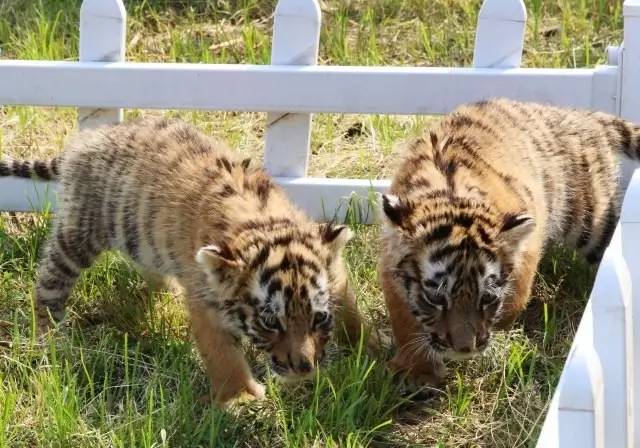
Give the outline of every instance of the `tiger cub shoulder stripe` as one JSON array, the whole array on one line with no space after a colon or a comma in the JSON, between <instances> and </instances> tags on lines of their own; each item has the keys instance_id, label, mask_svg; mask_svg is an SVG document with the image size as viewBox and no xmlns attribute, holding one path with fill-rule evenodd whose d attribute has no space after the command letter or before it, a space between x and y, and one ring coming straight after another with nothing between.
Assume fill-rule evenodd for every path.
<instances>
[{"instance_id":1,"label":"tiger cub shoulder stripe","mask_svg":"<svg viewBox=\"0 0 640 448\"><path fill-rule=\"evenodd\" d=\"M398 351L391 362L391 368L407 371L416 382L436 384L442 380L444 372L443 358L471 356L487 347L492 328L508 328L527 304L538 263L545 248L551 241L559 241L578 249L591 263L599 260L611 237L618 219L621 203L620 163L622 159L640 159L640 127L608 114L497 99L462 106L444 118L437 127L408 145L405 159L395 174L389 194L383 197L384 225L379 269Z\"/></svg>"},{"instance_id":2,"label":"tiger cub shoulder stripe","mask_svg":"<svg viewBox=\"0 0 640 448\"><path fill-rule=\"evenodd\" d=\"M221 404L243 392L260 398L264 387L255 381L236 341L244 335L267 354L277 374L291 378L309 375L323 356L325 345L334 327L335 312L339 309L350 341L357 341L360 323L341 253L351 233L346 226L313 223L287 199L284 193L263 170L185 123L161 119L136 121L78 133L62 154L50 161L0 160L0 174L59 180L58 210L39 268L35 296L38 322L43 331L50 326L50 318L62 320L67 299L78 276L104 249L116 249L127 255L145 270L175 277L185 290L194 335L209 375L216 398Z\"/></svg>"}]
</instances>

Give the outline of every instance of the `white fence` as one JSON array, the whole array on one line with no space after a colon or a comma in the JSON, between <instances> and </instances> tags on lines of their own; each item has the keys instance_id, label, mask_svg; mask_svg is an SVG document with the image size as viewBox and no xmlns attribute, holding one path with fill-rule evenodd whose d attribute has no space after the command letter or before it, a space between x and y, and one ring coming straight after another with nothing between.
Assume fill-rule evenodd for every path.
<instances>
[{"instance_id":1,"label":"white fence","mask_svg":"<svg viewBox=\"0 0 640 448\"><path fill-rule=\"evenodd\" d=\"M200 109L268 112L264 164L297 203L317 219L343 214L350 199L368 198L371 191L382 191L388 187L388 180L324 179L306 177L312 112L410 114L442 114L465 102L498 96L606 111L640 123L640 0L626 0L624 7L624 45L608 49L608 64L592 69L519 69L527 14L522 0L485 0L479 15L473 68L424 68L316 66L321 16L317 0L280 0L275 13L271 66L235 65L125 63L125 10L121 0L84 0L81 11L80 36L80 62L0 60L0 104L79 107L80 127L89 127L122 120L122 108ZM640 292L631 280L640 278L640 171L628 188L620 223L598 273L597 279L545 422L538 447L607 447L640 446L639 414L634 407L640 400L640 370L636 368L640 355L640 320L631 318L640 301ZM29 211L40 207L45 199L55 204L55 185L14 178L0 178L0 210ZM360 199L361 210L368 210L369 200ZM372 213L362 213L363 220L371 220Z\"/></svg>"}]
</instances>

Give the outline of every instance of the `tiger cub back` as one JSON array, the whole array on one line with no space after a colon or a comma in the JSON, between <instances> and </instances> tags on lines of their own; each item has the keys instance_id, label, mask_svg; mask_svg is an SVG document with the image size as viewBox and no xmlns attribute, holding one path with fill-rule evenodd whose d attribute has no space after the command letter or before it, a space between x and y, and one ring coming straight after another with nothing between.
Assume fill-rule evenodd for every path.
<instances>
[{"instance_id":1,"label":"tiger cub back","mask_svg":"<svg viewBox=\"0 0 640 448\"><path fill-rule=\"evenodd\" d=\"M508 328L528 302L537 266L545 247L552 241L561 241L583 253L591 263L599 260L611 237L618 219L621 202L620 163L623 158L640 158L640 128L611 115L499 99L461 106L445 118L428 134L413 141L407 149L405 159L395 174L389 194L383 197L384 225L380 263L380 274L398 349L391 368L406 371L416 382L434 384L441 381L444 374L443 358L467 357L483 350L488 344L492 327Z\"/></svg>"},{"instance_id":2,"label":"tiger cub back","mask_svg":"<svg viewBox=\"0 0 640 448\"><path fill-rule=\"evenodd\" d=\"M0 161L0 174L58 179L59 200L53 228L40 265L35 293L39 325L43 330L63 317L66 300L78 276L104 249L118 249L147 271L174 276L185 290L193 331L219 403L245 392L260 398L264 388L254 380L237 341L244 336L267 353L277 374L290 378L308 376L323 358L324 348L335 325L336 309L351 342L357 341L361 324L341 253L351 233L345 226L313 223L287 199L284 193L264 171L219 143L180 121L144 120L82 132L72 139L63 153L49 162L9 160Z\"/></svg>"}]
</instances>

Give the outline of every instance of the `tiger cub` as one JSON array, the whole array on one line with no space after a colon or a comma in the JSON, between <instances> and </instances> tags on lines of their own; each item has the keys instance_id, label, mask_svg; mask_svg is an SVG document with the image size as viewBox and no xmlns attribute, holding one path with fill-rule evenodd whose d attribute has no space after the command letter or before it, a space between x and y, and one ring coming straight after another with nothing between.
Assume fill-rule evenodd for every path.
<instances>
[{"instance_id":1,"label":"tiger cub","mask_svg":"<svg viewBox=\"0 0 640 448\"><path fill-rule=\"evenodd\" d=\"M637 160L640 156L640 127L603 113L571 110L537 104L498 99L462 106L446 117L431 132L408 145L405 159L395 174L389 193L383 196L384 219L379 272L398 350L390 362L392 370L405 373L410 381L422 385L439 385L446 373L442 359L467 357L482 351L488 345L492 328L508 329L527 304L540 258L548 243L562 241L583 253L591 263L598 262L612 235L618 219L622 193L619 178L621 156Z\"/></svg>"},{"instance_id":2,"label":"tiger cub","mask_svg":"<svg viewBox=\"0 0 640 448\"><path fill-rule=\"evenodd\" d=\"M345 225L315 224L287 200L284 193L262 169L254 167L224 146L184 123L160 119L135 122L80 132L60 156L49 161L0 160L0 175L60 180L57 216L39 268L35 296L38 325L42 332L63 318L65 303L77 278L103 250L113 248L124 253L148 272L176 278L185 291L192 330L211 382L213 395L220 405L241 395L257 398L264 396L264 387L253 378L238 342L244 335L269 356L275 373L290 379L308 376L320 361L333 328L336 310L350 342L359 339L360 320L341 254L351 232Z\"/></svg>"}]
</instances>

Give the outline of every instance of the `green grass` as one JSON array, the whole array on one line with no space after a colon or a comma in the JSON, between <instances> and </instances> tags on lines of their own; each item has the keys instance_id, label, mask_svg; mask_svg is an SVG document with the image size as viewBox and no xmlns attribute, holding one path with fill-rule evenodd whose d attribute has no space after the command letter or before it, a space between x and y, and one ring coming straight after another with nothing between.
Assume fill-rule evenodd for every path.
<instances>
[{"instance_id":1,"label":"green grass","mask_svg":"<svg viewBox=\"0 0 640 448\"><path fill-rule=\"evenodd\" d=\"M48 230L47 216L0 214L0 447L163 446L334 446L339 447L372 446L533 446L593 280L593 271L572 253L555 248L543 261L531 304L512 332L498 334L487 355L465 363L452 363L447 389L428 402L411 399L397 387L383 365L390 354L383 350L376 358L334 349L333 363L312 381L294 387L277 384L263 371L260 354L248 349L257 372L268 385L268 399L223 412L198 403L197 398L207 391L207 380L190 340L180 298L170 293L150 295L136 270L117 254L106 254L82 277L72 297L68 330L42 345L34 339L31 297L38 254ZM320 58L322 64L442 65L455 66L471 64L479 1L443 0L324 0ZM147 61L269 63L273 0L189 1L185 0L128 0L128 60ZM621 0L530 0L526 1L529 18L522 65L545 67L590 67L603 61L606 46L621 41ZM420 132L434 117L380 116L318 114L314 119L310 175L334 177L385 178L392 173L399 142ZM79 0L7 0L0 3L0 53L3 58L76 60ZM0 153L18 157L47 156L60 151L69 135L75 132L76 111L68 108L40 108L0 106ZM182 117L212 135L226 139L240 151L261 158L264 114L129 110L126 117L161 113ZM365 313L377 326L389 331L376 274L377 227L353 225L356 235L347 252L350 271Z\"/></svg>"}]
</instances>

